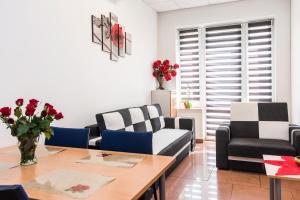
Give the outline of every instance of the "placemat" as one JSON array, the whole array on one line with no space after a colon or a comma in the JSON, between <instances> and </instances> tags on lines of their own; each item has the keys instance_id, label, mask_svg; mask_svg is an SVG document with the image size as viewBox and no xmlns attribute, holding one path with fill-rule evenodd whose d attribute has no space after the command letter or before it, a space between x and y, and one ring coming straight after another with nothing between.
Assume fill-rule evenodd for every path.
<instances>
[{"instance_id":1,"label":"placemat","mask_svg":"<svg viewBox=\"0 0 300 200\"><path fill-rule=\"evenodd\" d=\"M79 163L98 164L115 167L127 168L131 168L133 167L140 162L143 161L143 158L141 157L129 155L108 154L105 153L91 153L91 155L83 158L75 162Z\"/></svg>"},{"instance_id":2,"label":"placemat","mask_svg":"<svg viewBox=\"0 0 300 200\"><path fill-rule=\"evenodd\" d=\"M105 185L116 179L112 177L103 176L99 174L85 173L76 171L64 170L59 170L57 171L49 172L48 174L40 176L33 180L29 182L24 184L25 188L36 190L40 190L44 192L56 194L66 195L70 197L79 199L86 198L101 188Z\"/></svg>"}]
</instances>

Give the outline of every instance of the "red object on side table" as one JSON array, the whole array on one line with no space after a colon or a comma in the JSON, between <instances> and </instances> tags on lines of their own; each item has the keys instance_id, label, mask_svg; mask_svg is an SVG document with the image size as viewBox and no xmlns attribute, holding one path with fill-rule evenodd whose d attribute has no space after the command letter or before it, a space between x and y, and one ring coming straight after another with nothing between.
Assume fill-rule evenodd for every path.
<instances>
[{"instance_id":1,"label":"red object on side table","mask_svg":"<svg viewBox=\"0 0 300 200\"><path fill-rule=\"evenodd\" d=\"M292 175L300 175L300 168L296 162L295 163L294 157L290 156L281 156L282 160L283 161L273 160L265 160L264 163L267 164L278 166L280 167L275 175L277 176Z\"/></svg>"}]
</instances>

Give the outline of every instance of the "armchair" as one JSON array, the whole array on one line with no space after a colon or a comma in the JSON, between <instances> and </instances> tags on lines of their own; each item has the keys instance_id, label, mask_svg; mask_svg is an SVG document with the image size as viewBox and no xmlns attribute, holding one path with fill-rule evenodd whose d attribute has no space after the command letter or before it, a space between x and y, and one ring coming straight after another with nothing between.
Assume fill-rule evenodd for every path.
<instances>
[{"instance_id":1,"label":"armchair","mask_svg":"<svg viewBox=\"0 0 300 200\"><path fill-rule=\"evenodd\" d=\"M278 155L284 155L295 156L300 154L300 126L290 125L288 121L288 112L286 103L233 103L231 106L231 120L229 124L224 124L219 127L216 132L216 164L219 169L240 169L250 171L261 172L263 171L262 158L263 154Z\"/></svg>"}]
</instances>

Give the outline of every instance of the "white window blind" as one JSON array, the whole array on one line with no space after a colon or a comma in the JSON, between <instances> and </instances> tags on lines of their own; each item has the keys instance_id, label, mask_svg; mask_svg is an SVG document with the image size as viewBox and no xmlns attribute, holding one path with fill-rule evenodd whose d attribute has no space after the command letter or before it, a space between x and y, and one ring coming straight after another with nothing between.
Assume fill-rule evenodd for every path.
<instances>
[{"instance_id":1,"label":"white window blind","mask_svg":"<svg viewBox=\"0 0 300 200\"><path fill-rule=\"evenodd\" d=\"M214 136L216 130L221 123L229 122L230 118L230 104L233 102L272 102L274 94L273 65L272 56L273 46L273 20L262 20L253 22L243 23L239 23L231 25L223 25L208 27L202 27L179 30L179 60L181 65L180 74L178 78L179 83L177 88L180 95L180 100L188 99L200 102L202 106L206 106L206 132L208 136Z\"/></svg>"},{"instance_id":2,"label":"white window blind","mask_svg":"<svg viewBox=\"0 0 300 200\"><path fill-rule=\"evenodd\" d=\"M231 102L241 102L242 98L242 33L241 26L239 23L238 25L222 26L206 28L205 41L205 49L206 53L205 57L206 63L205 70L206 68L206 129L207 135L214 135L220 123L227 122L230 120L230 106Z\"/></svg>"},{"instance_id":3,"label":"white window blind","mask_svg":"<svg viewBox=\"0 0 300 200\"><path fill-rule=\"evenodd\" d=\"M185 100L200 101L200 88L199 65L199 33L198 28L193 28L191 29L179 30L179 59L180 67L180 100Z\"/></svg>"},{"instance_id":4,"label":"white window blind","mask_svg":"<svg viewBox=\"0 0 300 200\"><path fill-rule=\"evenodd\" d=\"M272 20L267 21L248 23L248 65L247 67L248 71L248 97L250 102L272 102Z\"/></svg>"}]
</instances>

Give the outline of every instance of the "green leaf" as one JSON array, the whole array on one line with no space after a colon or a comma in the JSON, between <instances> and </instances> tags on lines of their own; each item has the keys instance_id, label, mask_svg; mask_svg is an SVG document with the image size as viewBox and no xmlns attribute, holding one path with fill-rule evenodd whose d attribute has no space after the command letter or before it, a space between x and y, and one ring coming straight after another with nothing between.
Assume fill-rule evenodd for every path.
<instances>
[{"instance_id":1,"label":"green leaf","mask_svg":"<svg viewBox=\"0 0 300 200\"><path fill-rule=\"evenodd\" d=\"M35 123L30 123L28 124L29 128L33 128L39 126Z\"/></svg>"},{"instance_id":2,"label":"green leaf","mask_svg":"<svg viewBox=\"0 0 300 200\"><path fill-rule=\"evenodd\" d=\"M20 118L22 114L22 109L20 107L16 107L18 108L15 108L14 113L14 115L18 118Z\"/></svg>"},{"instance_id":3,"label":"green leaf","mask_svg":"<svg viewBox=\"0 0 300 200\"><path fill-rule=\"evenodd\" d=\"M17 137L17 130L16 125L13 125L11 128L11 135L15 137L16 135Z\"/></svg>"},{"instance_id":4,"label":"green leaf","mask_svg":"<svg viewBox=\"0 0 300 200\"><path fill-rule=\"evenodd\" d=\"M45 137L49 140L54 134L51 128L47 129L44 131L44 133Z\"/></svg>"},{"instance_id":5,"label":"green leaf","mask_svg":"<svg viewBox=\"0 0 300 200\"><path fill-rule=\"evenodd\" d=\"M41 132L42 131L38 128L34 128L33 130L32 128L32 134L33 132L34 136L39 136Z\"/></svg>"},{"instance_id":6,"label":"green leaf","mask_svg":"<svg viewBox=\"0 0 300 200\"><path fill-rule=\"evenodd\" d=\"M42 129L49 129L50 128L50 124L51 122L47 119L43 119L45 120L41 120L39 123L39 128Z\"/></svg>"},{"instance_id":7,"label":"green leaf","mask_svg":"<svg viewBox=\"0 0 300 200\"><path fill-rule=\"evenodd\" d=\"M29 126L20 124L17 129L17 136L21 136L26 133L28 132L29 128Z\"/></svg>"}]
</instances>

